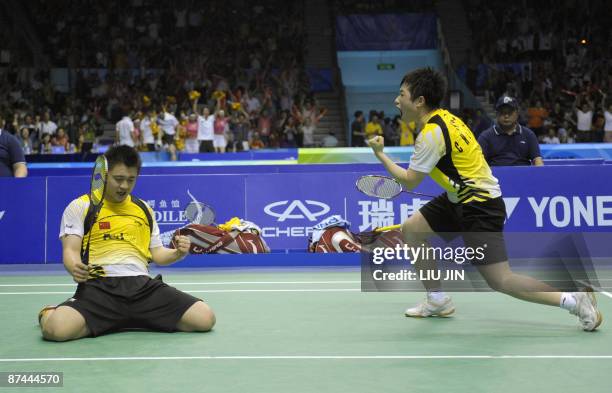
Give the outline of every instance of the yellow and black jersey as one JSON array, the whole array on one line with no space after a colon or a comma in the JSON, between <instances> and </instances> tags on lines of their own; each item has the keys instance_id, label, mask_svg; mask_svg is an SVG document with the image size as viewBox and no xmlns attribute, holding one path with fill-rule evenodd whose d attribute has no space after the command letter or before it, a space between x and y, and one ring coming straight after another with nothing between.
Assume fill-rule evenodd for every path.
<instances>
[{"instance_id":1,"label":"yellow and black jersey","mask_svg":"<svg viewBox=\"0 0 612 393\"><path fill-rule=\"evenodd\" d=\"M429 113L423 121L424 126L417 135L414 153L410 161L410 168L416 171L428 173L436 183L446 190L449 200L454 203L467 203L477 201L482 202L502 196L498 180L494 177L485 159L481 148L470 129L457 117L444 109L438 109Z\"/></svg>"},{"instance_id":2,"label":"yellow and black jersey","mask_svg":"<svg viewBox=\"0 0 612 393\"><path fill-rule=\"evenodd\" d=\"M90 242L89 253L90 278L109 276L125 276L148 275L148 264L152 257L150 249L162 246L159 229L155 221L153 211L142 201L129 195L122 203L115 203L105 200L95 222L87 222L86 217L91 217L90 203L88 195L83 195L70 203L63 214L60 233L60 237L71 234L82 237L82 250L86 249L88 240Z\"/></svg>"}]
</instances>

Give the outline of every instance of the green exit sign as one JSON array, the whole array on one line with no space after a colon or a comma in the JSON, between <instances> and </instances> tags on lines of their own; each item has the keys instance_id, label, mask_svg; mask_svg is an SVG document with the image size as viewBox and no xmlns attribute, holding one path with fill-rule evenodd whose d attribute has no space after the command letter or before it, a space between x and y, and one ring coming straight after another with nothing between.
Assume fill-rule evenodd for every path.
<instances>
[{"instance_id":1,"label":"green exit sign","mask_svg":"<svg viewBox=\"0 0 612 393\"><path fill-rule=\"evenodd\" d=\"M377 64L377 69L380 70L394 70L395 68L395 64L391 63L381 63Z\"/></svg>"}]
</instances>

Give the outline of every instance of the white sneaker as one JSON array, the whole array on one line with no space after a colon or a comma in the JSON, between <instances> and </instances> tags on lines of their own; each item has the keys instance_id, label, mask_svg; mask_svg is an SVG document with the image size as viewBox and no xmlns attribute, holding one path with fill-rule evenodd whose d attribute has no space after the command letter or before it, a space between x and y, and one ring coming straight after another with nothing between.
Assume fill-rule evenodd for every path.
<instances>
[{"instance_id":1,"label":"white sneaker","mask_svg":"<svg viewBox=\"0 0 612 393\"><path fill-rule=\"evenodd\" d=\"M421 303L411 308L405 309L405 316L410 317L421 318L434 316L441 317L446 317L454 313L455 309L452 300L449 296L445 296L441 302L437 302L427 295L426 299Z\"/></svg>"},{"instance_id":2,"label":"white sneaker","mask_svg":"<svg viewBox=\"0 0 612 393\"><path fill-rule=\"evenodd\" d=\"M601 312L597 308L597 304L595 296L591 290L586 292L575 292L573 295L576 301L576 306L574 311L570 313L577 316L584 331L594 331L601 324L603 319Z\"/></svg>"}]
</instances>

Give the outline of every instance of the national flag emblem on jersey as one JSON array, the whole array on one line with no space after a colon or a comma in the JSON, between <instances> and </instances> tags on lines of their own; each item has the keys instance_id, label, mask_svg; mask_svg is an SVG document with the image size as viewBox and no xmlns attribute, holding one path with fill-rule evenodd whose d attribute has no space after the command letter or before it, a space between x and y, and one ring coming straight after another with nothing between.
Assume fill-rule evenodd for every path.
<instances>
[{"instance_id":1,"label":"national flag emblem on jersey","mask_svg":"<svg viewBox=\"0 0 612 393\"><path fill-rule=\"evenodd\" d=\"M110 222L99 222L99 229L102 230L110 230L111 228Z\"/></svg>"}]
</instances>

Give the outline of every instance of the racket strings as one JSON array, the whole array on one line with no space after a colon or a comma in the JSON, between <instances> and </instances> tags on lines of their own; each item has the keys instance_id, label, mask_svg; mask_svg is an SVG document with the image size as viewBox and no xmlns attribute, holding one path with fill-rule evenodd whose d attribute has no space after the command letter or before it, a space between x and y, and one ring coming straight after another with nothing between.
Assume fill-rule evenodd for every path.
<instances>
[{"instance_id":1,"label":"racket strings","mask_svg":"<svg viewBox=\"0 0 612 393\"><path fill-rule=\"evenodd\" d=\"M95 206L101 204L104 194L105 184L106 186L107 170L106 161L103 157L98 159L97 158L95 165L91 183L91 188L90 193L91 201Z\"/></svg>"},{"instance_id":2,"label":"racket strings","mask_svg":"<svg viewBox=\"0 0 612 393\"><path fill-rule=\"evenodd\" d=\"M215 222L215 212L207 205L200 202L190 202L185 210L185 216L188 221L192 223L203 225L209 225Z\"/></svg>"},{"instance_id":3,"label":"racket strings","mask_svg":"<svg viewBox=\"0 0 612 393\"><path fill-rule=\"evenodd\" d=\"M384 177L374 176L364 176L358 180L357 187L359 190L370 196L382 198L392 198L399 194L402 190L401 185L392 179Z\"/></svg>"}]
</instances>

